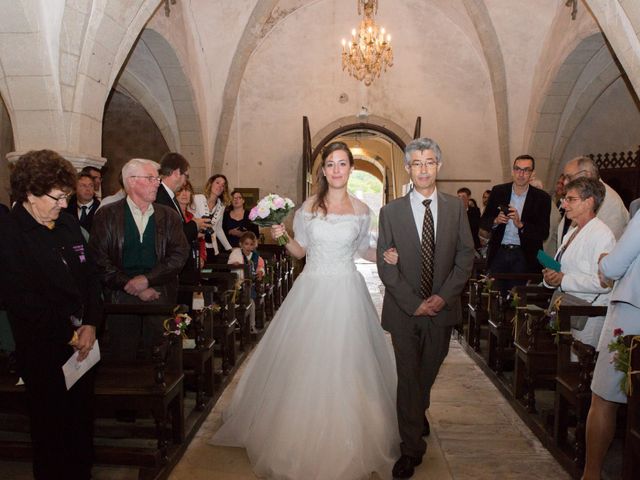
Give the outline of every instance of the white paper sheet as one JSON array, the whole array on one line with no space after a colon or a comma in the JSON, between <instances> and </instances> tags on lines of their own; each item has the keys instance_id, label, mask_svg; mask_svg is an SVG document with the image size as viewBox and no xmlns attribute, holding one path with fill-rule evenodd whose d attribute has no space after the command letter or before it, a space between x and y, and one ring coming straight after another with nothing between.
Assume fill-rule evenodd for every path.
<instances>
[{"instance_id":1,"label":"white paper sheet","mask_svg":"<svg viewBox=\"0 0 640 480\"><path fill-rule=\"evenodd\" d=\"M80 352L76 351L62 367L64 375L67 391L89 370L100 360L100 351L97 338L93 347L86 358L81 362L76 361Z\"/></svg>"}]
</instances>

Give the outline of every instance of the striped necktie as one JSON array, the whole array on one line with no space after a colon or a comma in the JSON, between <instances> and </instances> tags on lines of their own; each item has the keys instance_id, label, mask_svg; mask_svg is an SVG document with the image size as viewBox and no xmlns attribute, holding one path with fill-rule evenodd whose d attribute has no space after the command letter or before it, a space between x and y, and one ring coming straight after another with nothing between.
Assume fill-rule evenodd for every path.
<instances>
[{"instance_id":1,"label":"striped necktie","mask_svg":"<svg viewBox=\"0 0 640 480\"><path fill-rule=\"evenodd\" d=\"M435 238L433 217L430 208L431 199L426 199L422 202L426 208L423 222L421 246L421 266L420 293L423 298L428 298L432 292L434 264Z\"/></svg>"}]
</instances>

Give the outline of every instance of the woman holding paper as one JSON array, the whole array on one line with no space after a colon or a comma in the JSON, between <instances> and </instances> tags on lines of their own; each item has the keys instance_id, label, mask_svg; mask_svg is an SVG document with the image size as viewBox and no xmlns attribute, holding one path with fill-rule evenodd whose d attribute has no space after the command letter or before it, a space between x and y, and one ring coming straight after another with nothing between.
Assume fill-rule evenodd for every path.
<instances>
[{"instance_id":1,"label":"woman holding paper","mask_svg":"<svg viewBox=\"0 0 640 480\"><path fill-rule=\"evenodd\" d=\"M33 450L33 471L35 479L87 479L91 478L93 423L93 376L91 370L83 376L67 390L62 367L76 351L78 361L84 361L94 347L96 329L102 310L99 281L87 252L86 244L77 219L62 211L76 184L76 171L69 162L53 151L41 150L27 152L17 161L10 177L12 199L16 202L10 213L0 216L0 290L11 324L16 344L17 369L25 385Z\"/></svg>"},{"instance_id":2,"label":"woman holding paper","mask_svg":"<svg viewBox=\"0 0 640 480\"><path fill-rule=\"evenodd\" d=\"M562 244L556 253L555 260L561 264L560 272L547 268L543 270L545 286L556 287L559 292L571 294L593 305L608 305L611 288L600 284L598 277L598 261L601 253L611 251L615 243L615 238L609 227L595 216L605 196L605 187L600 181L585 177L581 177L567 184L565 196L562 201L567 219L572 220L575 225L566 234ZM597 346L605 317L589 317L585 325L572 325L571 331L574 338L593 347Z\"/></svg>"}]
</instances>

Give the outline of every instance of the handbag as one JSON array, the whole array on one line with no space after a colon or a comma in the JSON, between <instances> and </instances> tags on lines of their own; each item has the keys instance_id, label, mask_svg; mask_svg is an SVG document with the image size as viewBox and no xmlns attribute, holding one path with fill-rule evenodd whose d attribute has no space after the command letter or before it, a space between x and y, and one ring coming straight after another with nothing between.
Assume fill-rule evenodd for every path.
<instances>
[{"instance_id":1,"label":"handbag","mask_svg":"<svg viewBox=\"0 0 640 480\"><path fill-rule=\"evenodd\" d=\"M590 302L571 294L556 289L554 292L550 301L550 305L555 305L559 300L559 305L576 306L588 306L594 303L600 295L600 293ZM571 328L580 331L584 329L589 318L588 316L571 316L570 320L571 324Z\"/></svg>"}]
</instances>

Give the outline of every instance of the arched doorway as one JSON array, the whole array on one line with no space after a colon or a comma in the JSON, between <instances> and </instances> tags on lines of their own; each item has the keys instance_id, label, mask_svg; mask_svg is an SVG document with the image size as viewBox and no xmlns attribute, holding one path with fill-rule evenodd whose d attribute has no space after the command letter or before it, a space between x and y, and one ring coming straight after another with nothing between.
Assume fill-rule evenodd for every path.
<instances>
[{"instance_id":1,"label":"arched doorway","mask_svg":"<svg viewBox=\"0 0 640 480\"><path fill-rule=\"evenodd\" d=\"M370 206L374 212L379 211L380 207L403 193L403 187L410 180L403 166L403 151L405 144L399 137L368 128L357 127L342 132L330 138L318 145L314 151L312 170L312 177L315 181L317 172L322 162L321 153L324 146L335 141L341 141L347 144L353 153L355 161L355 170L350 183L351 193L356 194L355 186L359 183L362 188L361 199ZM375 195L378 190L380 195Z\"/></svg>"},{"instance_id":2,"label":"arched doorway","mask_svg":"<svg viewBox=\"0 0 640 480\"><path fill-rule=\"evenodd\" d=\"M342 141L348 145L355 157L355 170L369 173L381 182L382 196L380 203L376 202L371 207L376 211L385 203L400 196L404 193L409 182L409 177L404 167L404 156L403 152L406 144L411 138L403 131L399 134L384 125L364 122L341 125L324 135L314 148L312 148L308 119L304 116L303 123L303 197L310 195L313 188L318 169L322 163L321 155L322 149L328 144L334 141ZM414 139L420 135L420 117L418 117L414 133Z\"/></svg>"}]
</instances>

